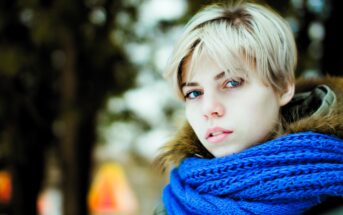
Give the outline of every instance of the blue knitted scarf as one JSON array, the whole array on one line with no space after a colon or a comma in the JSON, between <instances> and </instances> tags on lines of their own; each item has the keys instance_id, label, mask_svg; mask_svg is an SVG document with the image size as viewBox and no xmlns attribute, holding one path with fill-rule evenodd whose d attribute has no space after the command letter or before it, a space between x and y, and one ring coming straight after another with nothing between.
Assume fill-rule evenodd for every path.
<instances>
[{"instance_id":1,"label":"blue knitted scarf","mask_svg":"<svg viewBox=\"0 0 343 215\"><path fill-rule=\"evenodd\" d=\"M305 132L294 134L290 134L229 156L211 159L195 158L188 158L183 161L180 166L171 172L170 182L163 191L163 201L169 215L196 214L209 214L213 215L228 214L300 214L323 201L329 196L343 196L343 140L333 136L310 132Z\"/></svg>"}]
</instances>

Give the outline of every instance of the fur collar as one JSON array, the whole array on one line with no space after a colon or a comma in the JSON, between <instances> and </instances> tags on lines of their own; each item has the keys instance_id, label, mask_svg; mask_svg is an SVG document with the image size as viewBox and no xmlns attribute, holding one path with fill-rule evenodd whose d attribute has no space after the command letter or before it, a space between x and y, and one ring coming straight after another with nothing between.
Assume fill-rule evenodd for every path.
<instances>
[{"instance_id":1,"label":"fur collar","mask_svg":"<svg viewBox=\"0 0 343 215\"><path fill-rule=\"evenodd\" d=\"M296 95L289 104L282 108L281 112L284 119L283 127L282 131L272 136L274 138L287 134L308 131L312 131L327 134L333 134L343 139L343 78L339 77L324 77L326 78L306 79L301 79L296 82ZM185 122L182 128L178 130L174 138L169 141L161 149L161 153L155 160L156 164L161 167L163 171L171 165L178 165L180 161L187 157L194 156L209 158L214 157L202 145L189 124Z\"/></svg>"}]
</instances>

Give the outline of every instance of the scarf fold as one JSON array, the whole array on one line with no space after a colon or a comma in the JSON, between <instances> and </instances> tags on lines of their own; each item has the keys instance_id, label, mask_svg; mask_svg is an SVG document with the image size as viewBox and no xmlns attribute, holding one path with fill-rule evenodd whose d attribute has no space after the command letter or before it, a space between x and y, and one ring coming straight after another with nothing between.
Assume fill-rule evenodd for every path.
<instances>
[{"instance_id":1,"label":"scarf fold","mask_svg":"<svg viewBox=\"0 0 343 215\"><path fill-rule=\"evenodd\" d=\"M163 201L169 215L197 214L300 214L323 201L330 196L343 197L343 140L333 136L310 132L301 132L303 133L290 134L247 149L239 153L224 157L211 159L197 158L193 157L185 159L179 167L171 171L170 182L163 191Z\"/></svg>"}]
</instances>

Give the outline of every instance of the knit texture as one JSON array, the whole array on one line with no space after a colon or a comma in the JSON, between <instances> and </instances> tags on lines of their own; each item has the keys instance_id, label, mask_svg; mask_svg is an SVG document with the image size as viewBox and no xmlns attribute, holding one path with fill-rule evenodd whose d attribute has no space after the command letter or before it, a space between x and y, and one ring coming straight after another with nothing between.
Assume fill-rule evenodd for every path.
<instances>
[{"instance_id":1,"label":"knit texture","mask_svg":"<svg viewBox=\"0 0 343 215\"><path fill-rule=\"evenodd\" d=\"M304 132L295 134L290 134L245 150L239 153L224 157L211 159L195 158L186 158L179 167L171 171L170 182L163 191L163 201L169 215L196 214L274 214L300 214L323 201L329 196L343 196L343 140L333 136L310 132Z\"/></svg>"}]
</instances>

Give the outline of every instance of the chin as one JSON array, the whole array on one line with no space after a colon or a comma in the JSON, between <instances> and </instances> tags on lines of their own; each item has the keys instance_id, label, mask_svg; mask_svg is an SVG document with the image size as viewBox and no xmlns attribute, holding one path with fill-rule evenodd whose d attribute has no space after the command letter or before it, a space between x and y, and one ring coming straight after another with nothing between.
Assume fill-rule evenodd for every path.
<instances>
[{"instance_id":1,"label":"chin","mask_svg":"<svg viewBox=\"0 0 343 215\"><path fill-rule=\"evenodd\" d=\"M227 151L227 152L212 153L215 157L223 157L231 155L235 153L236 152L231 151Z\"/></svg>"}]
</instances>

